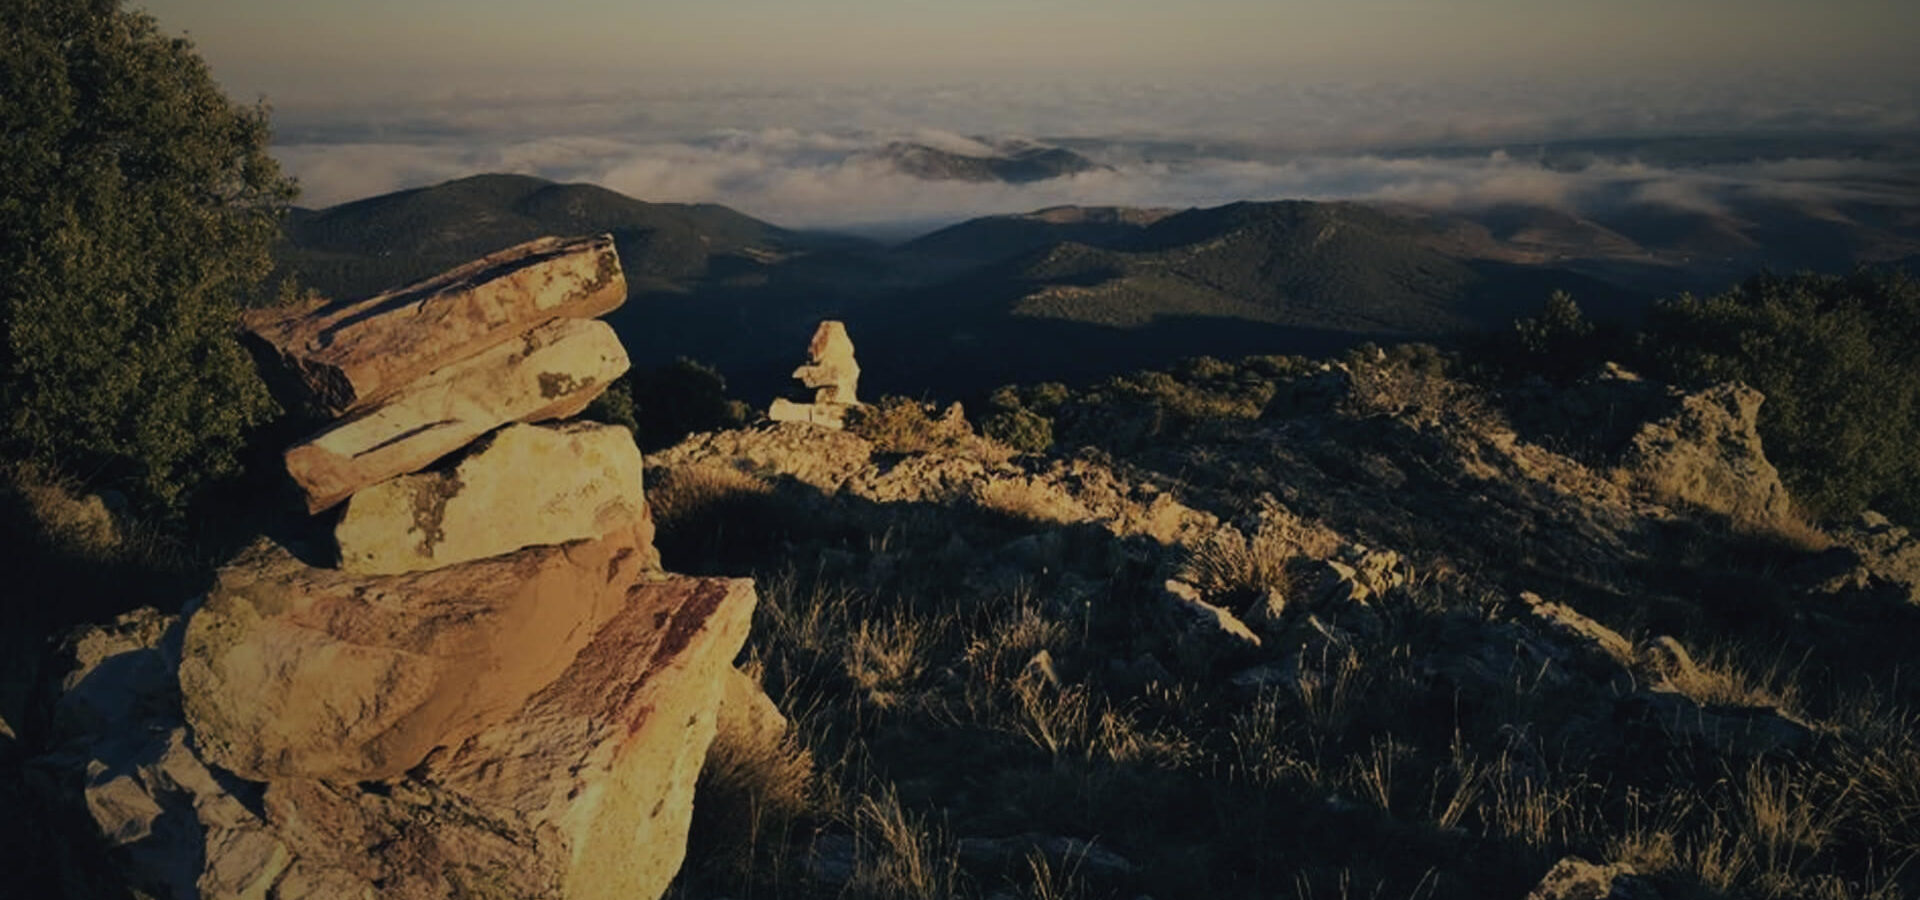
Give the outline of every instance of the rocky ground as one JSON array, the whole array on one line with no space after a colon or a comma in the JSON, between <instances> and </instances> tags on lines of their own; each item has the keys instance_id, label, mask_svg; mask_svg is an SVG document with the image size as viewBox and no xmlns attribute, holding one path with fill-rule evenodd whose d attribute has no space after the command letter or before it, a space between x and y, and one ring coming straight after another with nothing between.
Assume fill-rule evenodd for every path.
<instances>
[{"instance_id":1,"label":"rocky ground","mask_svg":"<svg viewBox=\"0 0 1920 900\"><path fill-rule=\"evenodd\" d=\"M791 423L700 435L646 460L665 565L679 572L754 576L762 596L744 662L797 727L798 738L745 753L719 743L702 783L687 865L673 891L679 897L1898 897L1920 886L1920 739L1906 657L1920 621L1920 542L1880 517L1824 532L1799 521L1753 430L1759 394L1732 384L1686 395L1613 368L1570 388L1486 392L1382 360L1320 366L1260 385L1261 404L1173 427L1119 418L1102 426L1103 446L1025 456L974 435L960 417L875 415L846 433Z\"/></svg>"},{"instance_id":2,"label":"rocky ground","mask_svg":"<svg viewBox=\"0 0 1920 900\"><path fill-rule=\"evenodd\" d=\"M686 780L708 735L674 898L1555 898L1902 897L1920 888L1920 698L1905 665L1920 624L1920 539L1879 515L1818 529L1800 519L1754 430L1764 397L1737 384L1684 393L1610 367L1570 386L1485 389L1446 379L1411 353L1332 363L1210 363L1206 379L1142 379L1158 396L1064 403L1053 449L1025 454L977 433L962 410L893 401L846 411L848 431L794 421L698 435L644 459L645 503L668 579L612 605L546 581L628 583L627 567L656 571L636 499L560 482L538 490L574 499L534 517L502 515L552 475L627 485L632 462L587 440L606 426L544 428L567 466L525 453L519 425L476 443L460 463L357 488L353 508L316 534L333 560L263 546L231 562L185 617L148 610L38 646L14 640L0 689L0 801L21 811L0 835L27 896L125 896L129 872L150 896L543 895L672 868L673 849L597 844L598 825L685 807ZM125 542L110 508L48 488L21 500L38 521L64 521L69 544ZM700 711L674 715L677 635L682 612L728 633L702 665ZM366 677L307 681L348 717L294 715L285 701L301 666ZM712 617L698 585L733 585L702 576L751 577L760 601ZM671 772L673 804L599 802L654 790L618 772ZM635 525L633 553L602 547L608 523ZM409 523L431 526L418 547L380 535ZM462 612L496 594L505 616ZM418 705L381 684L450 699ZM358 667L327 662L336 653L373 654ZM461 669L476 646L497 663Z\"/></svg>"}]
</instances>

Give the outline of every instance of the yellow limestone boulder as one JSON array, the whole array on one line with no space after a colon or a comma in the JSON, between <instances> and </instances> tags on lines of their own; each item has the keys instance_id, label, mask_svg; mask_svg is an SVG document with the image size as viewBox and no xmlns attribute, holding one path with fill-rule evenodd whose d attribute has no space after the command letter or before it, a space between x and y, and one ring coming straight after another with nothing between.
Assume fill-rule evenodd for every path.
<instances>
[{"instance_id":1,"label":"yellow limestone boulder","mask_svg":"<svg viewBox=\"0 0 1920 900\"><path fill-rule=\"evenodd\" d=\"M431 373L382 402L340 422L286 451L285 460L289 473L306 494L310 513L330 508L367 486L421 469L501 425L569 417L581 411L629 367L628 358L612 328L599 320L559 319L540 326L510 341Z\"/></svg>"},{"instance_id":2,"label":"yellow limestone boulder","mask_svg":"<svg viewBox=\"0 0 1920 900\"><path fill-rule=\"evenodd\" d=\"M599 539L529 549L423 573L371 577L309 566L282 547L263 542L222 570L215 586L187 623L178 671L184 711L202 758L252 781L291 776L353 782L394 778L415 767L437 746L458 742L510 718L534 693L548 689L607 620L628 606L627 592L641 577L651 551L628 529Z\"/></svg>"},{"instance_id":3,"label":"yellow limestone boulder","mask_svg":"<svg viewBox=\"0 0 1920 900\"><path fill-rule=\"evenodd\" d=\"M413 285L358 301L264 309L247 314L245 327L289 369L305 391L327 411L335 415L365 408L433 370L513 338L536 325L555 318L595 318L618 307L625 301L626 284L610 235L579 238L543 238L500 251Z\"/></svg>"},{"instance_id":4,"label":"yellow limestone boulder","mask_svg":"<svg viewBox=\"0 0 1920 900\"><path fill-rule=\"evenodd\" d=\"M512 424L474 444L453 468L401 476L361 490L350 499L335 530L343 569L360 574L384 575L433 569L540 545L600 537L615 530L635 527L646 520L642 486L642 457L628 429L587 421L548 426Z\"/></svg>"}]
</instances>

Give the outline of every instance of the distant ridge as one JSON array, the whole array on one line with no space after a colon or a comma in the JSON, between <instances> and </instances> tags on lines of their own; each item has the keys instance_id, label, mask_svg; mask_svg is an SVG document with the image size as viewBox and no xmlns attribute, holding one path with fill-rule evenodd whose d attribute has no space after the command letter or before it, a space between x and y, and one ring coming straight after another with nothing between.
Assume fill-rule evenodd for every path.
<instances>
[{"instance_id":1,"label":"distant ridge","mask_svg":"<svg viewBox=\"0 0 1920 900\"><path fill-rule=\"evenodd\" d=\"M726 258L766 261L818 245L820 239L783 229L720 205L649 203L592 184L562 184L526 175L486 174L383 195L318 210L295 208L288 223L289 244L282 254L283 265L299 272L306 283L332 296L362 296L431 275L464 261L541 236L612 233L630 281L673 281L702 276Z\"/></svg>"},{"instance_id":2,"label":"distant ridge","mask_svg":"<svg viewBox=\"0 0 1920 900\"><path fill-rule=\"evenodd\" d=\"M974 155L917 143L900 141L891 143L877 151L866 154L867 158L884 162L904 174L931 181L1000 182L1012 184L1032 183L1087 172L1110 169L1071 150L1022 142L1009 142L994 146L992 155Z\"/></svg>"}]
</instances>

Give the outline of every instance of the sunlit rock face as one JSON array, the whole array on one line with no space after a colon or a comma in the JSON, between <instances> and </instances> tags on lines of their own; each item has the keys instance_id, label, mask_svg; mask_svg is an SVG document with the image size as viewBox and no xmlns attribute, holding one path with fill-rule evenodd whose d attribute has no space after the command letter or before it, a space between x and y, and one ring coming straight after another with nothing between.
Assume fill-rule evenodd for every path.
<instances>
[{"instance_id":1,"label":"sunlit rock face","mask_svg":"<svg viewBox=\"0 0 1920 900\"><path fill-rule=\"evenodd\" d=\"M558 318L507 342L432 372L362 412L356 413L286 451L285 460L289 473L306 494L309 512L328 509L367 487L393 477L417 471L505 424L566 418L580 412L628 369L628 357L611 327L602 322Z\"/></svg>"},{"instance_id":2,"label":"sunlit rock face","mask_svg":"<svg viewBox=\"0 0 1920 900\"><path fill-rule=\"evenodd\" d=\"M185 714L204 757L251 781L292 776L351 781L395 778L421 762L432 749L493 725L551 682L622 604L645 559L630 529L601 539L539 547L426 572L397 576L363 576L305 564L281 547L265 545L223 570L214 589L189 621L180 669Z\"/></svg>"},{"instance_id":3,"label":"sunlit rock face","mask_svg":"<svg viewBox=\"0 0 1920 900\"><path fill-rule=\"evenodd\" d=\"M860 370L854 356L854 348L843 322L828 320L820 323L809 342L807 362L792 373L804 386L815 391L814 402L808 405L776 397L769 410L768 417L776 422L800 422L838 429L844 427L846 411L858 405L857 386Z\"/></svg>"},{"instance_id":4,"label":"sunlit rock face","mask_svg":"<svg viewBox=\"0 0 1920 900\"><path fill-rule=\"evenodd\" d=\"M351 498L335 531L342 569L360 574L382 575L434 569L543 544L598 538L621 529L648 527L642 488L642 458L630 432L619 426L579 422L550 426L512 425L471 446L455 466L397 477L360 491Z\"/></svg>"},{"instance_id":5,"label":"sunlit rock face","mask_svg":"<svg viewBox=\"0 0 1920 900\"><path fill-rule=\"evenodd\" d=\"M334 415L366 408L433 370L520 335L540 323L558 318L593 319L617 308L625 301L626 285L612 239L603 235L579 238L543 238L495 253L421 282L361 300L329 304L274 307L250 312L244 323L257 343L264 345L314 404Z\"/></svg>"}]
</instances>

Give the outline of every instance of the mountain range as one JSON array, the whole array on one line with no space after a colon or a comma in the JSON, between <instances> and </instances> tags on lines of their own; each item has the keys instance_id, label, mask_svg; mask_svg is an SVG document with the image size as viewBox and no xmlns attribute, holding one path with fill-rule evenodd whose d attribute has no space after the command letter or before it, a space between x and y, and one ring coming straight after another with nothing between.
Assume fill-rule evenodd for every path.
<instances>
[{"instance_id":1,"label":"mountain range","mask_svg":"<svg viewBox=\"0 0 1920 900\"><path fill-rule=\"evenodd\" d=\"M304 283L332 296L363 295L425 277L476 256L545 234L612 233L629 277L632 301L610 317L639 366L688 357L714 364L754 403L780 390L818 319L846 320L874 390L972 396L1008 381L1085 380L1194 355L1327 352L1369 340L1440 339L1505 324L1538 308L1550 291L1566 290L1595 318L1631 318L1658 296L1718 289L1758 268L1834 270L1920 258L1920 213L1894 203L1753 197L1734 208L1696 211L1629 203L1581 213L1541 205L1507 204L1465 212L1343 202L1243 202L1198 210L1073 206L973 219L896 245L776 226L720 205L649 203L589 184L560 184L521 175L482 175L291 215L281 263Z\"/></svg>"}]
</instances>

